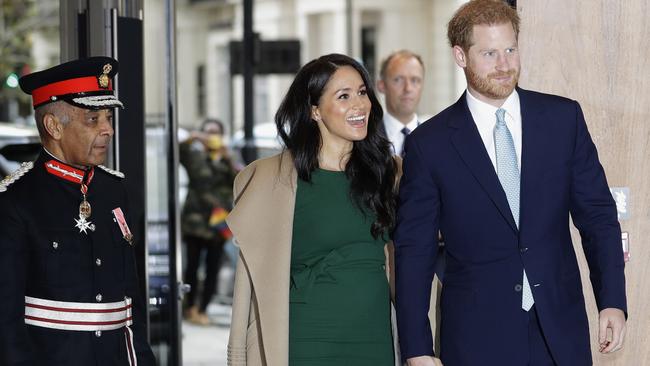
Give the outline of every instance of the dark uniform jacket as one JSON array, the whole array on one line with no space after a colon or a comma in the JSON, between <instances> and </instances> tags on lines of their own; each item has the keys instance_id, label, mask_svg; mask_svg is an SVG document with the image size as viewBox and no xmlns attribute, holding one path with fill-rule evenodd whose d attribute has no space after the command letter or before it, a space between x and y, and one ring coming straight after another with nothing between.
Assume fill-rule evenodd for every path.
<instances>
[{"instance_id":1,"label":"dark uniform jacket","mask_svg":"<svg viewBox=\"0 0 650 366\"><path fill-rule=\"evenodd\" d=\"M208 240L219 239L217 231L209 226L209 220L213 209L220 207L230 212L232 205L232 189L236 172L232 167L231 162L227 159L212 160L204 149L197 148L195 144L188 141L180 144L180 161L186 169L189 178L188 193L181 215L181 231L184 236L193 236Z\"/></svg>"},{"instance_id":2,"label":"dark uniform jacket","mask_svg":"<svg viewBox=\"0 0 650 366\"><path fill-rule=\"evenodd\" d=\"M51 366L129 365L125 328L100 331L59 330L25 324L25 296L57 301L85 303L108 303L122 301L127 297L133 299L133 342L139 366L155 365L155 359L146 339L143 302L139 294L133 246L125 239L111 211L119 207L126 215L127 203L126 192L120 177L97 167L88 188L88 201L92 206L91 220L96 230L83 233L75 226L82 197L79 185L46 172L45 162L55 159L43 151L29 171L9 185L0 186L0 365Z\"/></svg>"}]
</instances>

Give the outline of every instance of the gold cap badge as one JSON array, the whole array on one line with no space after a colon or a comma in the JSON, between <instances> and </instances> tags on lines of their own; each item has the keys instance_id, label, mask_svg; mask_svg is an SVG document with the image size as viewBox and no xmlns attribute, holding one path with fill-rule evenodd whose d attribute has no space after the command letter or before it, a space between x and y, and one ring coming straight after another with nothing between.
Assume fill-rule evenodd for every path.
<instances>
[{"instance_id":1,"label":"gold cap badge","mask_svg":"<svg viewBox=\"0 0 650 366\"><path fill-rule=\"evenodd\" d=\"M98 82L100 87L105 89L109 87L109 84L110 80L108 76L108 75L112 69L112 68L111 64L104 64L102 73L99 77L98 75Z\"/></svg>"}]
</instances>

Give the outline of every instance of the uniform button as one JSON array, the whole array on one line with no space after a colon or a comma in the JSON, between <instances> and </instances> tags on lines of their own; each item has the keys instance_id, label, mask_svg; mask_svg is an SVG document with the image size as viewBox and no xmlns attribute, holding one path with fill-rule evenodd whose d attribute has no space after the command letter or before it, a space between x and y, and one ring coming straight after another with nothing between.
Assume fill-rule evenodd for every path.
<instances>
[{"instance_id":1,"label":"uniform button","mask_svg":"<svg viewBox=\"0 0 650 366\"><path fill-rule=\"evenodd\" d=\"M100 258L97 258L95 262L97 267L101 266L102 262Z\"/></svg>"},{"instance_id":2,"label":"uniform button","mask_svg":"<svg viewBox=\"0 0 650 366\"><path fill-rule=\"evenodd\" d=\"M523 253L527 252L528 250L528 248L526 247L522 247L521 249L520 247L520 252Z\"/></svg>"},{"instance_id":3,"label":"uniform button","mask_svg":"<svg viewBox=\"0 0 650 366\"><path fill-rule=\"evenodd\" d=\"M96 300L97 302L101 302L103 297L102 296L101 294L97 294L96 296Z\"/></svg>"},{"instance_id":4,"label":"uniform button","mask_svg":"<svg viewBox=\"0 0 650 366\"><path fill-rule=\"evenodd\" d=\"M55 241L53 242L52 243L52 247L55 249L57 249L59 244L57 244L59 243Z\"/></svg>"},{"instance_id":5,"label":"uniform button","mask_svg":"<svg viewBox=\"0 0 650 366\"><path fill-rule=\"evenodd\" d=\"M517 284L516 286L515 284L514 290L517 292L521 292L522 288L522 285L521 284Z\"/></svg>"},{"instance_id":6,"label":"uniform button","mask_svg":"<svg viewBox=\"0 0 650 366\"><path fill-rule=\"evenodd\" d=\"M100 330L96 330L98 331L95 331L95 335L97 338L101 337L102 333Z\"/></svg>"}]
</instances>

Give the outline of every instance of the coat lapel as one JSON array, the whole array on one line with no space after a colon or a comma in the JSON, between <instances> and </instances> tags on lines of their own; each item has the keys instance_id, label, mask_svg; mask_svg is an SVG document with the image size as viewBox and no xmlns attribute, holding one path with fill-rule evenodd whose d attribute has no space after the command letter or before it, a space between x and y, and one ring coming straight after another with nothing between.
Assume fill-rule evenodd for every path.
<instances>
[{"instance_id":1,"label":"coat lapel","mask_svg":"<svg viewBox=\"0 0 650 366\"><path fill-rule=\"evenodd\" d=\"M289 300L289 294L291 247L297 176L290 154L286 152L278 156L257 162L255 169L238 193L239 197L228 219L228 223L237 241L249 272L259 311L259 319L265 357L269 365L288 364Z\"/></svg>"},{"instance_id":2,"label":"coat lapel","mask_svg":"<svg viewBox=\"0 0 650 366\"><path fill-rule=\"evenodd\" d=\"M453 145L469 169L495 205L502 216L509 224L514 231L518 231L504 192L477 128L467 105L465 93L463 94L454 106L454 111L449 122L449 127L456 129L451 138Z\"/></svg>"},{"instance_id":3,"label":"coat lapel","mask_svg":"<svg viewBox=\"0 0 650 366\"><path fill-rule=\"evenodd\" d=\"M535 208L542 206L536 203L538 195L536 187L544 173L545 148L548 141L552 141L552 136L544 137L549 132L544 129L543 116L544 109L530 100L531 94L525 90L517 88L520 100L521 115L522 121L522 152L520 210L520 227L525 227L525 223L533 217Z\"/></svg>"}]
</instances>

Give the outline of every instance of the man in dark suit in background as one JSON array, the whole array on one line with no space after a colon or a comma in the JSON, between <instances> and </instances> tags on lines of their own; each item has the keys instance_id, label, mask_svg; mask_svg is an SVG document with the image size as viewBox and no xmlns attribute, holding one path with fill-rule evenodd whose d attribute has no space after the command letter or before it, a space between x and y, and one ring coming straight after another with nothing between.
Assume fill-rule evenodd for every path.
<instances>
[{"instance_id":1,"label":"man in dark suit in background","mask_svg":"<svg viewBox=\"0 0 650 366\"><path fill-rule=\"evenodd\" d=\"M518 45L519 18L516 11L500 0L472 0L458 10L448 25L448 35L456 63L465 71L468 88L457 102L414 131L407 140L396 233L397 313L402 356L411 365L434 365L431 333L427 316L439 229L446 240L446 270L441 302L441 358L445 365L592 365L589 331L579 270L570 235L569 214L580 233L599 312L599 334L600 352L609 353L621 348L625 332L626 303L623 255L615 205L579 104L566 98L524 90L517 87L520 68Z\"/></svg>"}]
</instances>

